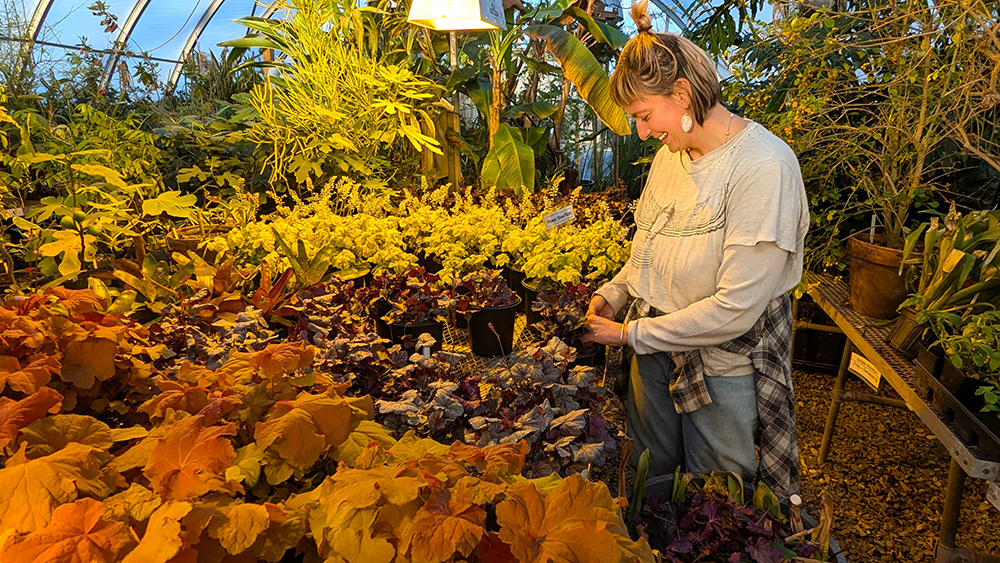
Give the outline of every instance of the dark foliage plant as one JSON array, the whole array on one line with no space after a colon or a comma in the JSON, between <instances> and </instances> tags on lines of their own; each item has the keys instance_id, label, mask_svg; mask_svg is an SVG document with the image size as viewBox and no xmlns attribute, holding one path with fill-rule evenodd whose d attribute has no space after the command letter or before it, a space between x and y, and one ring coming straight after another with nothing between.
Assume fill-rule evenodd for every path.
<instances>
[{"instance_id":1,"label":"dark foliage plant","mask_svg":"<svg viewBox=\"0 0 1000 563\"><path fill-rule=\"evenodd\" d=\"M790 548L784 546L784 539L793 534L787 524L770 512L748 505L742 505L720 491L708 490L692 483L688 485L687 495L677 501L672 501L668 495L654 494L645 500L642 510L630 523L634 528L642 527L653 549L658 551L663 560L678 563L712 560L738 563L751 561L755 563L778 563L789 557L815 558L817 546L804 541Z\"/></svg>"},{"instance_id":2,"label":"dark foliage plant","mask_svg":"<svg viewBox=\"0 0 1000 563\"><path fill-rule=\"evenodd\" d=\"M381 318L386 322L413 325L419 325L445 320L449 309L454 303L454 290L445 287L438 276L427 272L422 268L413 268L400 274L386 274L374 279L366 288L358 291L358 297L371 308L375 307L377 302L381 300L390 303L391 310Z\"/></svg>"},{"instance_id":3,"label":"dark foliage plant","mask_svg":"<svg viewBox=\"0 0 1000 563\"><path fill-rule=\"evenodd\" d=\"M518 297L508 285L500 270L493 270L485 269L469 276L457 283L455 288L457 295L456 309L459 314L468 313L485 308L496 308L511 305L517 302Z\"/></svg>"},{"instance_id":4,"label":"dark foliage plant","mask_svg":"<svg viewBox=\"0 0 1000 563\"><path fill-rule=\"evenodd\" d=\"M540 293L538 297L532 304L532 308L541 315L542 320L529 326L528 330L534 340L543 341L556 337L568 345L581 350L591 350L595 345L582 343L581 339L588 331L586 324L586 314L597 284L580 283L576 284L566 284L560 293Z\"/></svg>"}]
</instances>

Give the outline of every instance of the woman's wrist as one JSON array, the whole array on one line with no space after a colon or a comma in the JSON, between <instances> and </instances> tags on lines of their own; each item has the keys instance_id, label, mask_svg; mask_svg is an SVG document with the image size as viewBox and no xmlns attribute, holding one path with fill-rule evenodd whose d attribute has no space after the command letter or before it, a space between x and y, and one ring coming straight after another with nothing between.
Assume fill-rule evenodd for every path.
<instances>
[{"instance_id":1,"label":"woman's wrist","mask_svg":"<svg viewBox=\"0 0 1000 563\"><path fill-rule=\"evenodd\" d=\"M623 321L621 324L621 328L619 336L619 346L623 346L627 344L628 340L628 332L627 328L628 324L628 321Z\"/></svg>"}]
</instances>

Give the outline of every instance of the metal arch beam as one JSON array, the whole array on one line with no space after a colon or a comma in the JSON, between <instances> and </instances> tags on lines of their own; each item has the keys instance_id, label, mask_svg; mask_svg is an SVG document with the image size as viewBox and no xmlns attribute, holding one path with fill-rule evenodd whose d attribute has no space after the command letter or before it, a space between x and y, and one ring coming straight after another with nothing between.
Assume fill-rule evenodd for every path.
<instances>
[{"instance_id":1,"label":"metal arch beam","mask_svg":"<svg viewBox=\"0 0 1000 563\"><path fill-rule=\"evenodd\" d=\"M151 0L138 0L136 4L125 22L120 28L118 37L112 47L113 52L109 57L103 69L100 85L105 89L108 85L116 67L122 51L126 49L130 36L150 1Z\"/></svg>"},{"instance_id":2,"label":"metal arch beam","mask_svg":"<svg viewBox=\"0 0 1000 563\"><path fill-rule=\"evenodd\" d=\"M674 12L663 0L651 0L657 7L681 29L683 30L687 28L687 26Z\"/></svg>"},{"instance_id":3,"label":"metal arch beam","mask_svg":"<svg viewBox=\"0 0 1000 563\"><path fill-rule=\"evenodd\" d=\"M174 67L167 82L165 90L168 92L172 92L178 81L189 54L207 26L211 21L225 0L213 0L207 8L189 36L177 58L178 62Z\"/></svg>"},{"instance_id":4,"label":"metal arch beam","mask_svg":"<svg viewBox=\"0 0 1000 563\"><path fill-rule=\"evenodd\" d=\"M28 29L28 34L32 40L36 40L42 24L55 0L40 0L35 10Z\"/></svg>"},{"instance_id":5,"label":"metal arch beam","mask_svg":"<svg viewBox=\"0 0 1000 563\"><path fill-rule=\"evenodd\" d=\"M27 29L27 35L31 40L22 43L19 53L19 64L24 71L31 63L31 55L34 47L34 43L38 38L38 34L45 19L54 1L55 0L39 0Z\"/></svg>"}]
</instances>

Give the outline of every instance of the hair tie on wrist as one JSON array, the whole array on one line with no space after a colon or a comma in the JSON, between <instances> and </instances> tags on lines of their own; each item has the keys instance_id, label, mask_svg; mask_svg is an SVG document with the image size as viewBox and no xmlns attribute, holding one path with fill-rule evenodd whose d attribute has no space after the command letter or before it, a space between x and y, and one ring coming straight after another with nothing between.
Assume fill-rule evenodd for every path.
<instances>
[{"instance_id":1,"label":"hair tie on wrist","mask_svg":"<svg viewBox=\"0 0 1000 563\"><path fill-rule=\"evenodd\" d=\"M652 30L652 26L650 23L649 25L643 26L637 26L637 29L638 33L643 33L648 32Z\"/></svg>"}]
</instances>

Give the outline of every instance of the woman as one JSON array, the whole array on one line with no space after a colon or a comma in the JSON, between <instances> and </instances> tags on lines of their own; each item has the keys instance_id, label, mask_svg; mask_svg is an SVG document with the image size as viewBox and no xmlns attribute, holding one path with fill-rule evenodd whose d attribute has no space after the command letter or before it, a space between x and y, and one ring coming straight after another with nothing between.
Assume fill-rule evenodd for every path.
<instances>
[{"instance_id":1,"label":"woman","mask_svg":"<svg viewBox=\"0 0 1000 563\"><path fill-rule=\"evenodd\" d=\"M623 49L611 79L611 98L634 118L640 138L657 137L668 149L657 152L636 211L637 230L628 263L592 300L588 314L589 341L612 345L630 344L635 351L626 408L628 433L636 442L631 461L634 465L643 449L650 449L650 475L671 475L678 466L695 474L721 470L761 479L777 493L787 495L798 491L799 474L790 361L791 318L789 292L801 278L804 240L810 217L798 162L790 147L761 126L731 113L720 104L721 92L714 64L702 50L682 36L653 32L644 0L638 0L631 9L639 32ZM612 320L631 298L635 298L622 324Z\"/></svg>"}]
</instances>

